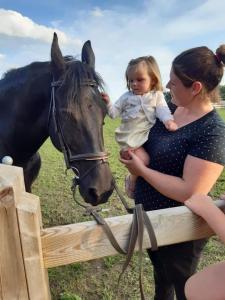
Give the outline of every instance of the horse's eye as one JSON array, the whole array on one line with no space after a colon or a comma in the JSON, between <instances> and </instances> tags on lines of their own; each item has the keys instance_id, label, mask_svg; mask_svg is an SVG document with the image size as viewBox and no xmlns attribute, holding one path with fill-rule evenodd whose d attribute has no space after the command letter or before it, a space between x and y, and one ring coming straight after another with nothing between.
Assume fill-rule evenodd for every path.
<instances>
[{"instance_id":1,"label":"horse's eye","mask_svg":"<svg viewBox=\"0 0 225 300\"><path fill-rule=\"evenodd\" d=\"M88 109L91 109L92 108L92 104L89 104L88 107Z\"/></svg>"}]
</instances>

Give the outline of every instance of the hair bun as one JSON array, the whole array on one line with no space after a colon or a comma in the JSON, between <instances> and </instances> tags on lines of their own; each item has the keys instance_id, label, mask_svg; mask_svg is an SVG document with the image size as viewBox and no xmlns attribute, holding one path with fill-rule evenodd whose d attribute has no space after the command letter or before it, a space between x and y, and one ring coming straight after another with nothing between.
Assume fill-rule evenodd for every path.
<instances>
[{"instance_id":1,"label":"hair bun","mask_svg":"<svg viewBox=\"0 0 225 300\"><path fill-rule=\"evenodd\" d=\"M224 66L225 64L225 44L221 45L220 45L218 49L217 48L215 56L218 62L223 64Z\"/></svg>"}]
</instances>

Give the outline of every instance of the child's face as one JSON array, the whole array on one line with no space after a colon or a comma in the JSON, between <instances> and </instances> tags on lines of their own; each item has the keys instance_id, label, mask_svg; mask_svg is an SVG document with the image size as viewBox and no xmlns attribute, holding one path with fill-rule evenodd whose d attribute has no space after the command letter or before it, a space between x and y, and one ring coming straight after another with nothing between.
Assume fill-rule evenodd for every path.
<instances>
[{"instance_id":1,"label":"child's face","mask_svg":"<svg viewBox=\"0 0 225 300\"><path fill-rule=\"evenodd\" d=\"M131 90L136 95L142 95L150 91L151 89L152 83L153 83L148 73L147 66L141 64L134 67L130 70L128 74L128 78Z\"/></svg>"}]
</instances>

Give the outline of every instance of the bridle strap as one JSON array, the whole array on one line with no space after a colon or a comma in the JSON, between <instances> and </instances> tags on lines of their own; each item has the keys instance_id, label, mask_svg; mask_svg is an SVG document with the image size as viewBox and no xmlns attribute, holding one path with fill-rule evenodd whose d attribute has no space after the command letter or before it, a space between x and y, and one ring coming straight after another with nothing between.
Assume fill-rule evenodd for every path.
<instances>
[{"instance_id":1,"label":"bridle strap","mask_svg":"<svg viewBox=\"0 0 225 300\"><path fill-rule=\"evenodd\" d=\"M118 284L119 285L120 280L131 260L137 240L138 240L139 252L139 283L141 295L141 299L144 300L145 298L142 283L142 261L143 249L142 251L143 242L144 226L146 226L149 237L152 251L157 250L157 242L153 227L148 217L141 204L136 205L134 208L130 208L127 203L124 196L123 196L118 187L114 178L113 179L114 187L120 199L128 213L133 213L133 219L131 227L127 249L124 249L120 246L106 221L98 214L97 209L89 205L83 205L75 199L75 195L76 187L80 182L84 178L95 168L100 164L107 162L108 156L107 152L100 152L71 155L70 150L66 143L60 123L57 117L55 98L55 87L60 86L62 82L60 81L53 81L51 85L52 89L51 96L51 100L48 119L48 128L51 116L52 115L55 127L57 131L61 149L63 153L67 169L73 169L75 174L72 187L73 195L74 200L80 205L86 209L86 213L93 216L97 223L101 225L110 242L117 252L122 254L126 254L126 260L123 266L122 271L119 277ZM71 162L78 161L94 161L99 161L92 166L80 177L79 170L75 167L71 166ZM96 82L92 80L88 80L82 84L85 85L95 86Z\"/></svg>"},{"instance_id":2,"label":"bridle strap","mask_svg":"<svg viewBox=\"0 0 225 300\"><path fill-rule=\"evenodd\" d=\"M78 169L74 167L70 164L76 161L78 162L81 161L101 161L99 162L104 163L106 162L108 158L108 154L107 153L102 151L98 152L78 154L72 154L68 146L64 137L60 122L57 116L57 111L55 97L55 88L61 86L62 82L63 81L53 81L51 84L51 90L52 88L51 97L51 101L49 110L48 121L48 128L49 126L51 116L53 117L54 127L55 127L57 132L60 145L62 152L63 153L66 166L66 169L75 169L75 174L76 174L80 173ZM96 81L90 79L88 79L81 83L81 85L97 86L97 85ZM98 163L88 169L82 177L82 179L88 175L99 163ZM81 180L78 175L76 175L75 180L77 180L76 185L79 184L80 180Z\"/></svg>"},{"instance_id":3,"label":"bridle strap","mask_svg":"<svg viewBox=\"0 0 225 300\"><path fill-rule=\"evenodd\" d=\"M71 155L70 160L71 162L75 161L90 160L88 161L95 160L105 160L103 159L107 160L109 156L108 155L106 152L96 152L92 153L88 153L82 154Z\"/></svg>"}]
</instances>

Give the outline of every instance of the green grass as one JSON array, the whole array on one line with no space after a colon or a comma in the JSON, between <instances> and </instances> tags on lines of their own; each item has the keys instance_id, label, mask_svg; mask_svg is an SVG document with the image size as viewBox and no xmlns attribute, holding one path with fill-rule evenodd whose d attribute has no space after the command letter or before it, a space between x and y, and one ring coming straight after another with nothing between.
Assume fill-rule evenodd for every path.
<instances>
[{"instance_id":1,"label":"green grass","mask_svg":"<svg viewBox=\"0 0 225 300\"><path fill-rule=\"evenodd\" d=\"M117 282L125 257L121 255L116 255L88 262L75 264L49 269L49 275L52 298L54 300L112 300L116 299L117 293ZM33 193L40 197L44 227L50 227L55 225L68 224L90 220L90 218L83 216L83 210L74 203L70 188L71 184L72 174L65 175L65 166L62 154L57 151L49 140L41 147L42 166L40 174L33 188ZM105 123L104 132L106 150L110 153L109 163L112 171L119 185L123 190L124 177L127 171L120 163L118 159L119 148L114 139L114 133L115 129L119 124L119 120L112 120L107 118ZM127 299L136 300L140 299L138 280L138 259L136 253L130 265L121 282L118 299ZM225 248L216 237L211 238L204 251L199 268L200 269L212 263L225 260ZM143 266L144 280L144 288L148 299L153 299L154 287L152 269L151 263L145 253ZM102 214L105 217L127 214L125 210L115 194L113 194L108 203L102 206L109 209ZM225 189L225 171L216 184L213 191L213 196L218 197ZM220 115L225 119L225 110L219 110ZM134 204L130 199L130 205Z\"/></svg>"}]
</instances>

